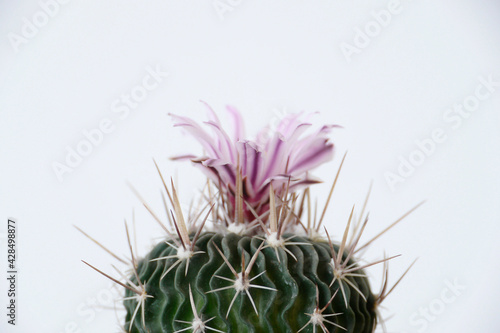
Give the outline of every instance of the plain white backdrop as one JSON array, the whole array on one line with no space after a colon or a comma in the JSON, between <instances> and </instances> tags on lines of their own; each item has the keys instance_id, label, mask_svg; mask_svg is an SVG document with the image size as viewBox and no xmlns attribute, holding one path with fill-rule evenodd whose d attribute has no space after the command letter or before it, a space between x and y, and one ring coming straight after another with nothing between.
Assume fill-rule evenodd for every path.
<instances>
[{"instance_id":1,"label":"plain white backdrop","mask_svg":"<svg viewBox=\"0 0 500 333\"><path fill-rule=\"evenodd\" d=\"M250 134L288 112L320 112L316 122L343 125L331 137L337 148L334 160L313 173L326 181L313 190L322 204L343 154L349 152L328 216L327 227L339 240L352 204L361 204L371 181L375 182L369 207L371 219L364 239L370 238L423 199L427 203L373 245L365 257L378 260L384 255L403 254L389 265L392 283L417 256L419 261L385 303L388 332L500 332L498 317L500 229L500 148L500 3L491 0L469 1L277 1L209 0L196 2L176 1L42 1L0 2L0 246L0 332L117 332L119 322L112 308L110 283L79 261L86 260L110 273L113 259L73 228L75 224L121 255L128 250L122 221L136 215L138 252L144 255L154 239L163 235L125 183L130 181L156 210L161 211L160 182L151 159L156 158L164 173L177 179L183 203L187 204L204 182L203 176L187 163L170 162L168 158L181 153L200 152L197 145L172 126L168 112L205 120L205 110L198 100L209 102L226 121L225 104L233 104L243 113ZM6 225L8 216L18 220L18 316L15 328L6 323ZM89 146L85 135L100 127L108 132ZM374 289L379 288L381 271L379 267L370 271ZM71 149L89 153L80 159L66 160Z\"/></svg>"}]
</instances>

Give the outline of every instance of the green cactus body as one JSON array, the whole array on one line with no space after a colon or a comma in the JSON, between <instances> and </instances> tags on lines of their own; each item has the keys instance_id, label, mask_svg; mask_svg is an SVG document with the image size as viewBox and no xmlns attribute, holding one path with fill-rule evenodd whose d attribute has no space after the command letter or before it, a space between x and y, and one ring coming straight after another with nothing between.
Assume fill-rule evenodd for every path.
<instances>
[{"instance_id":1,"label":"green cactus body","mask_svg":"<svg viewBox=\"0 0 500 333\"><path fill-rule=\"evenodd\" d=\"M222 128L217 117L209 107L210 120L204 124L215 132L211 135L192 119L172 115L175 125L183 128L201 143L207 155L186 155L178 159L188 158L205 172L208 178L197 208L185 214L172 179L169 186L155 161L165 191L164 204L169 222L169 227L138 194L144 206L165 231L167 240L156 245L142 260L136 260L127 224L125 225L131 260L121 258L100 245L133 272L116 278L84 262L125 289L124 305L126 312L124 331L130 333L224 332L229 333L310 333L323 332L372 333L381 320L379 306L394 289L388 287L388 261L395 256L358 266L355 256L420 205L411 210L363 245L358 245L369 218L365 210L370 190L360 212L352 208L340 242L334 243L323 223L345 156L341 162L322 211L312 204L309 186L318 182L308 172L333 157L333 146L327 135L336 126L326 125L310 134L304 134L311 124L300 120L301 115L288 115L279 123L274 134L261 136L255 141L245 139L241 117L233 107L227 107L235 120L233 139ZM363 269L382 263L384 267L382 288L376 296L372 291Z\"/></svg>"},{"instance_id":2,"label":"green cactus body","mask_svg":"<svg viewBox=\"0 0 500 333\"><path fill-rule=\"evenodd\" d=\"M150 333L218 331L244 333L249 332L277 333L322 331L318 323L312 320L315 309L321 310L329 303L322 313L323 323L329 332L370 333L376 325L375 297L370 290L369 283L362 270L356 270L356 276L348 276L349 282L336 280L332 285L334 278L330 245L324 241L313 241L308 238L296 237L286 248L293 256L282 248L265 247L267 241L260 237L241 236L233 233L224 235L205 231L196 241L195 249L202 252L192 256L189 261L183 260L162 277L167 270L177 263L176 249L167 242L160 243L143 259L139 262L137 270L139 278L145 286L147 294L151 296L145 300L144 326L138 302L131 291L127 290L124 304L127 310L125 327L131 327L130 332ZM236 277L215 247L219 248L237 273L242 272L242 259L247 267L255 253L259 252L248 276L251 281L248 290L237 293L234 282ZM193 322L195 318L190 300L190 292L199 317L211 328L195 330ZM364 299L351 285L363 293ZM356 264L350 258L348 266ZM168 259L153 260L169 256L174 256ZM131 282L138 283L134 275ZM258 251L263 241L265 246ZM338 252L338 247L334 245L334 249ZM328 303L336 291L335 297Z\"/></svg>"}]
</instances>

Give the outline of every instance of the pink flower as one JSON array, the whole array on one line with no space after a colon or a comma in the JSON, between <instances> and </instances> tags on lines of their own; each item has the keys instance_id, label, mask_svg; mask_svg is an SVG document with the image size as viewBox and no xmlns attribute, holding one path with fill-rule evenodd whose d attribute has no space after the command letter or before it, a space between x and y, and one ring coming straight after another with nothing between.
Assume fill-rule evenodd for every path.
<instances>
[{"instance_id":1,"label":"pink flower","mask_svg":"<svg viewBox=\"0 0 500 333\"><path fill-rule=\"evenodd\" d=\"M204 150L204 156L188 155L180 156L175 159L189 159L202 169L215 184L220 187L231 213L234 213L238 165L241 173L243 199L261 215L269 209L269 187L272 182L277 196L281 196L289 185L288 192L292 192L301 186L305 186L319 182L309 175L309 171L333 158L334 145L329 140L328 135L336 125L329 125L323 126L309 134L305 133L313 126L306 120L301 120L303 113L286 115L279 123L273 132L268 126L260 131L255 141L246 139L243 120L239 112L233 106L226 106L233 120L233 130L230 135L223 129L217 115L206 103L208 110L209 119L202 126L190 118L172 115L174 126L183 128L201 144ZM245 204L245 220L254 220L253 215L247 210Z\"/></svg>"}]
</instances>

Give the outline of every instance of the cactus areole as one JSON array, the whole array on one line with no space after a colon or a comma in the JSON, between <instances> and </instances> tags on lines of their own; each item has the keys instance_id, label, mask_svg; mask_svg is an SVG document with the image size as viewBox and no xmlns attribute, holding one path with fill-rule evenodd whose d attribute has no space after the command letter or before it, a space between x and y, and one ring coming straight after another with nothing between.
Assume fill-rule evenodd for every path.
<instances>
[{"instance_id":1,"label":"cactus areole","mask_svg":"<svg viewBox=\"0 0 500 333\"><path fill-rule=\"evenodd\" d=\"M201 125L189 118L171 115L176 127L180 127L200 142L204 155L182 155L177 160L189 160L207 175L208 180L197 208L189 212L183 211L173 182L165 179L156 165L166 195L164 201L168 219L162 220L147 203L142 203L165 232L165 238L140 260L134 253L127 228L131 259L115 257L132 269L116 278L99 271L123 287L125 295L123 302L126 312L123 330L132 333L222 332L245 333L333 332L372 333L380 322L379 305L393 289L387 290L387 262L394 256L369 263L359 261L358 254L381 234L368 241L361 239L369 217L365 212L366 200L360 212L350 211L345 228L330 233L323 225L328 218L327 209L344 160L344 155L323 208L319 209L311 203L310 185L319 182L309 171L333 158L334 150L329 135L336 126L328 125L315 128L310 121L311 115L289 114L274 128L264 128L254 140L246 140L242 118L234 107L226 107L233 121L231 134L225 131L215 113L207 104L209 119ZM384 264L383 289L374 295L364 269L376 264ZM390 226L400 221L407 213Z\"/></svg>"}]
</instances>

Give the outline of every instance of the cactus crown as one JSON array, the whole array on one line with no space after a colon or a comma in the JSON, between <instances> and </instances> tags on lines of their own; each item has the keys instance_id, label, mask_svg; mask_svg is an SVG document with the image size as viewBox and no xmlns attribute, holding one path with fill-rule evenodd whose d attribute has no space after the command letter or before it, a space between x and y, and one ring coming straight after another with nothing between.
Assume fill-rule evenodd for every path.
<instances>
[{"instance_id":1,"label":"cactus crown","mask_svg":"<svg viewBox=\"0 0 500 333\"><path fill-rule=\"evenodd\" d=\"M125 330L129 332L316 332L317 328L325 332L372 332L380 320L379 305L395 287L387 288L388 261L396 256L361 265L357 263L357 254L419 206L412 209L371 240L359 243L369 218L365 210L370 190L358 218L354 218L354 206L351 212L340 242L334 242L322 224L345 158L344 154L324 207L319 214L311 204L310 185L320 181L310 176L310 170L333 158L334 146L327 137L335 126L323 126L309 134L312 125L308 119L302 121L303 114L285 116L272 133L266 128L252 141L245 138L242 118L234 107L226 107L234 121L232 135L225 132L214 111L208 106L209 119L204 127L189 118L171 115L175 126L182 128L197 139L205 150L204 156L186 155L175 158L192 160L209 178L199 210L188 215L183 212L173 181L167 182L155 161L168 200L164 200L168 213L168 222L163 222L134 189L145 207L166 232L166 239L139 261L133 251L127 225L126 230L131 260L116 258L131 265L132 275L120 273L121 278L115 278L84 262L126 289L124 303L127 310ZM384 283L378 296L371 291L364 270L372 265L384 263Z\"/></svg>"}]
</instances>

